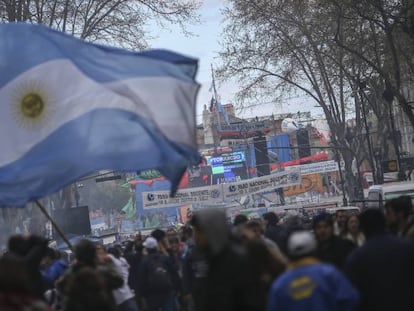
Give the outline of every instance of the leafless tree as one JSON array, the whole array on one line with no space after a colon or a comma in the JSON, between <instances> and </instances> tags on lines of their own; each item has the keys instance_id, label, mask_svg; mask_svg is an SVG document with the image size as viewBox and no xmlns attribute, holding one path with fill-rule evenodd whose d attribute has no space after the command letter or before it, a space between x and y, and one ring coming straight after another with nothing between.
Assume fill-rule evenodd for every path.
<instances>
[{"instance_id":1,"label":"leafless tree","mask_svg":"<svg viewBox=\"0 0 414 311\"><path fill-rule=\"evenodd\" d=\"M327 12L336 18L337 34L346 29L350 29L357 25L363 26L354 36L350 36L339 42L337 35L335 38L338 45L344 50L352 54L366 64L375 76L383 81L385 90L394 96L413 127L414 127L414 106L412 101L405 90L413 86L414 78L414 62L412 57L414 50L414 1L410 0L340 0L323 0Z\"/></svg>"},{"instance_id":2,"label":"leafless tree","mask_svg":"<svg viewBox=\"0 0 414 311\"><path fill-rule=\"evenodd\" d=\"M193 23L198 21L197 9L201 6L198 0L0 0L0 21L7 22L26 22L44 24L92 42L108 43L128 48L141 49L147 46L146 38L150 35L146 31L149 21L163 27L169 24L178 24L185 33L187 23Z\"/></svg>"},{"instance_id":3,"label":"leafless tree","mask_svg":"<svg viewBox=\"0 0 414 311\"><path fill-rule=\"evenodd\" d=\"M346 186L350 199L354 198L354 186L358 184L351 167L353 158L362 159L365 152L364 131L363 122L358 122L351 140L347 135L347 119L353 116L358 120L363 120L362 104L366 96L360 92L360 82L373 71L369 66L353 54L340 47L338 43L344 42L349 33L343 28L339 33L335 17L329 14L321 1L279 0L270 1L264 0L253 1L243 0L231 0L225 12L227 22L223 35L223 49L220 54L223 61L220 71L221 79L237 79L242 86L237 98L241 106L253 98L259 101L277 99L277 95L290 95L294 93L304 94L322 107L331 130L333 145L340 154L345 163L346 173Z\"/></svg>"}]
</instances>

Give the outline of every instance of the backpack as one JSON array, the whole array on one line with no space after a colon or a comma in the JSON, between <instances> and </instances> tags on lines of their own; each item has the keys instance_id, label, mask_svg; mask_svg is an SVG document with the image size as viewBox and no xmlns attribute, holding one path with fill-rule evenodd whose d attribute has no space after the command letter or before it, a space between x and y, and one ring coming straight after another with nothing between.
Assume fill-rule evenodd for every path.
<instances>
[{"instance_id":1,"label":"backpack","mask_svg":"<svg viewBox=\"0 0 414 311\"><path fill-rule=\"evenodd\" d=\"M173 287L170 272L169 272L165 262L160 255L159 255L149 257L148 268L148 287L151 292L166 292L171 291Z\"/></svg>"}]
</instances>

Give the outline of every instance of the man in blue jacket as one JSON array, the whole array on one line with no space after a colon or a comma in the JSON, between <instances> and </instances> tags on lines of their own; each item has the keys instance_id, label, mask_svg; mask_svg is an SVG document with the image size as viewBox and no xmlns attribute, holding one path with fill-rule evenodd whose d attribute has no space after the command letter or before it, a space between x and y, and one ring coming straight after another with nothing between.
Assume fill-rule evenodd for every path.
<instances>
[{"instance_id":1,"label":"man in blue jacket","mask_svg":"<svg viewBox=\"0 0 414 311\"><path fill-rule=\"evenodd\" d=\"M55 283L65 272L68 268L68 264L64 261L61 258L59 251L51 248L47 248L46 255L43 259L43 264L45 268L42 272L43 281L47 284L47 288L50 289L54 287Z\"/></svg>"},{"instance_id":2,"label":"man in blue jacket","mask_svg":"<svg viewBox=\"0 0 414 311\"><path fill-rule=\"evenodd\" d=\"M274 281L269 296L267 311L275 311L279 310L292 311L300 310L331 311L351 311L357 309L359 296L348 280L332 265L320 263L315 256L317 247L317 243L313 235L307 231L299 231L291 234L287 243L287 252L291 262L288 267L287 271Z\"/></svg>"}]
</instances>

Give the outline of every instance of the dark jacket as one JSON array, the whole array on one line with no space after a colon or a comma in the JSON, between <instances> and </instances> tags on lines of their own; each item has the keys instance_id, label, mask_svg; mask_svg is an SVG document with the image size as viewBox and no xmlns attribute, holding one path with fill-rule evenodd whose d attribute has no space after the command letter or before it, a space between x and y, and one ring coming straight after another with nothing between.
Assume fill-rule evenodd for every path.
<instances>
[{"instance_id":1,"label":"dark jacket","mask_svg":"<svg viewBox=\"0 0 414 311\"><path fill-rule=\"evenodd\" d=\"M205 253L199 249L193 246L188 249L185 256L183 260L183 291L184 295L192 294L191 295L196 306L194 308L198 309L200 308L196 305L200 302L204 302L206 299L206 294L205 290L207 278L208 270L208 261Z\"/></svg>"},{"instance_id":2,"label":"dark jacket","mask_svg":"<svg viewBox=\"0 0 414 311\"><path fill-rule=\"evenodd\" d=\"M270 239L276 243L281 251L285 254L286 254L286 243L289 232L289 229L283 226L268 226L265 231L264 235L269 239Z\"/></svg>"},{"instance_id":3,"label":"dark jacket","mask_svg":"<svg viewBox=\"0 0 414 311\"><path fill-rule=\"evenodd\" d=\"M46 253L48 241L40 237L32 235L28 239L20 238L21 249L10 250L10 253L4 256L15 256L15 260L21 261L28 276L35 296L40 299L44 299L44 292L46 289L46 284L45 284L40 271L40 264L43 257Z\"/></svg>"},{"instance_id":4,"label":"dark jacket","mask_svg":"<svg viewBox=\"0 0 414 311\"><path fill-rule=\"evenodd\" d=\"M346 240L336 236L332 236L330 239L318 243L317 256L322 262L329 263L333 265L338 269L343 270L345 262L347 257L355 248L355 244L348 240Z\"/></svg>"},{"instance_id":5,"label":"dark jacket","mask_svg":"<svg viewBox=\"0 0 414 311\"><path fill-rule=\"evenodd\" d=\"M181 283L180 278L177 271L174 267L171 258L168 257L158 252L154 252L156 253L151 253L146 256L144 256L140 265L139 271L138 286L140 295L147 298L151 296L163 295L167 295L174 291L181 291ZM148 286L149 282L151 266L151 262L155 260L160 260L165 268L169 274L172 285L170 293L156 293L151 290Z\"/></svg>"},{"instance_id":6,"label":"dark jacket","mask_svg":"<svg viewBox=\"0 0 414 311\"><path fill-rule=\"evenodd\" d=\"M246 250L239 245L235 245L230 242L230 231L227 225L225 212L218 209L203 209L198 211L196 216L199 221L199 225L206 235L208 240L208 246L204 249L208 262L208 273L204 288L204 301L195 301L196 311L251 311L262 310L259 303L255 298L259 296L254 293L257 287L257 283L256 279L251 279L247 273L249 270L249 264Z\"/></svg>"},{"instance_id":7,"label":"dark jacket","mask_svg":"<svg viewBox=\"0 0 414 311\"><path fill-rule=\"evenodd\" d=\"M251 278L248 272L249 267L247 255L244 250L230 245L221 252L209 260L209 271L206 281L205 296L206 300L202 303L195 303L196 307L201 307L196 311L208 311L212 310L219 311L255 311L263 310L261 307L261 301L259 301L259 295L256 290L259 284L255 278Z\"/></svg>"},{"instance_id":8,"label":"dark jacket","mask_svg":"<svg viewBox=\"0 0 414 311\"><path fill-rule=\"evenodd\" d=\"M139 296L139 272L140 266L142 259L142 255L139 253L128 253L130 254L125 254L125 258L130 266L130 268L128 280L128 284L130 288L134 290L136 295Z\"/></svg>"},{"instance_id":9,"label":"dark jacket","mask_svg":"<svg viewBox=\"0 0 414 311\"><path fill-rule=\"evenodd\" d=\"M360 311L371 310L379 311L386 310L396 310L403 311L414 310L414 302L413 298L414 288L414 243L389 235L384 234L367 240L365 244L350 255L346 263L345 271L351 281L359 291L361 296Z\"/></svg>"},{"instance_id":10,"label":"dark jacket","mask_svg":"<svg viewBox=\"0 0 414 311\"><path fill-rule=\"evenodd\" d=\"M109 306L109 310L114 309L116 305L115 300L113 296L113 290L120 288L124 283L123 279L116 271L112 264L100 265L96 267L92 267L85 265L81 263L77 263L66 270L64 274L56 283L56 288L63 296L63 301L64 309L67 310L67 303L71 300L70 293L75 284L77 279L80 272L84 271L84 269L91 269L97 273L102 278L103 282L104 291L106 295L109 299L107 303Z\"/></svg>"}]
</instances>

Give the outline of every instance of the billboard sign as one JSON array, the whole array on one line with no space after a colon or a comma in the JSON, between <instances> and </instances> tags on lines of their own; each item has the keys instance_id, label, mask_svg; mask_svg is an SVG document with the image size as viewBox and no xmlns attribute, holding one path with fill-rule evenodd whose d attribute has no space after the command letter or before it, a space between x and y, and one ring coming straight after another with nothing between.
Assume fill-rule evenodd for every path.
<instances>
[{"instance_id":1,"label":"billboard sign","mask_svg":"<svg viewBox=\"0 0 414 311\"><path fill-rule=\"evenodd\" d=\"M323 188L322 179L320 174L305 174L307 175L302 175L301 184L299 185L290 186L290 187L284 189L284 193L285 197L297 196L298 195L308 192L312 191L316 192L323 193L324 189Z\"/></svg>"},{"instance_id":2,"label":"billboard sign","mask_svg":"<svg viewBox=\"0 0 414 311\"><path fill-rule=\"evenodd\" d=\"M213 178L213 184L218 184L239 181L248 178L247 174L246 159L245 152L241 151L229 153L213 156L207 158L207 163L211 166Z\"/></svg>"},{"instance_id":3,"label":"billboard sign","mask_svg":"<svg viewBox=\"0 0 414 311\"><path fill-rule=\"evenodd\" d=\"M238 198L246 195L264 192L273 190L278 188L282 188L301 184L301 176L298 170L290 170L277 173L243 181L223 185L223 192L225 200Z\"/></svg>"},{"instance_id":4,"label":"billboard sign","mask_svg":"<svg viewBox=\"0 0 414 311\"><path fill-rule=\"evenodd\" d=\"M183 189L179 190L174 197L170 197L170 191L162 191L142 192L143 209L147 209L172 206L179 206L196 203L203 203L220 202L223 200L222 189L221 185L215 185L211 186Z\"/></svg>"},{"instance_id":5,"label":"billboard sign","mask_svg":"<svg viewBox=\"0 0 414 311\"><path fill-rule=\"evenodd\" d=\"M179 189L174 197L170 197L170 191L162 191L142 192L141 195L144 209L150 209L173 206L180 206L190 204L208 204L222 202L242 197L251 194L259 193L273 190L277 188L286 187L294 185L298 185L302 182L299 170L291 170L271 175L269 175L243 181L210 186L184 189Z\"/></svg>"},{"instance_id":6,"label":"billboard sign","mask_svg":"<svg viewBox=\"0 0 414 311\"><path fill-rule=\"evenodd\" d=\"M325 173L338 171L338 164L337 162L333 160L328 160L330 161L325 161L307 164L298 165L290 166L285 167L285 170L296 169L300 169L301 175L313 174L318 173Z\"/></svg>"}]
</instances>

